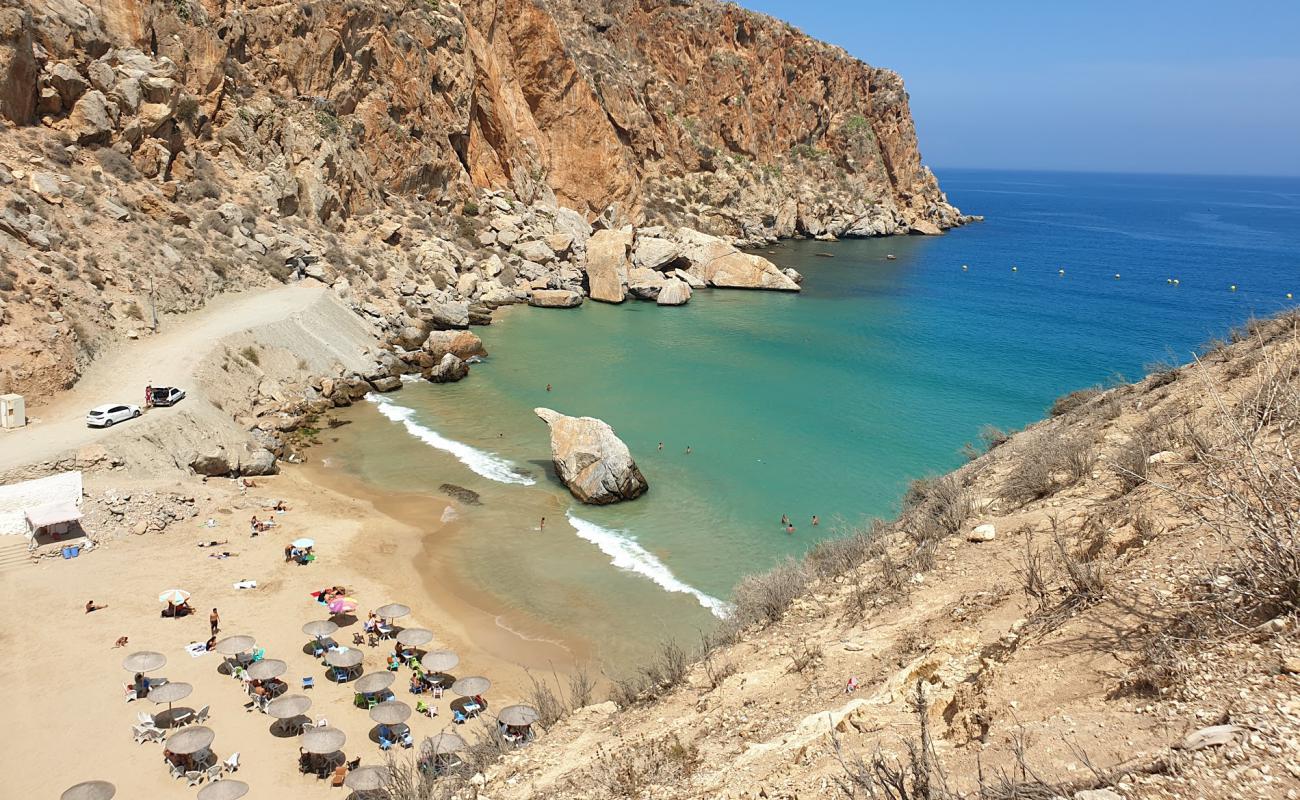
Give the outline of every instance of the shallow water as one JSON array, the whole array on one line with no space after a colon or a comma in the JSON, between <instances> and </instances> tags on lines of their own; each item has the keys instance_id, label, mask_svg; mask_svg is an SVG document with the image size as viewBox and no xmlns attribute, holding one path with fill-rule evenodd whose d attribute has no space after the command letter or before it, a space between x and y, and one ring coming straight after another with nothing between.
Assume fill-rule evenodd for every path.
<instances>
[{"instance_id":1,"label":"shallow water","mask_svg":"<svg viewBox=\"0 0 1300 800\"><path fill-rule=\"evenodd\" d=\"M467 533L447 542L470 579L509 608L502 623L525 629L535 618L590 642L614 670L632 663L661 638L691 639L714 620L739 577L805 551L819 538L873 516L891 516L908 479L953 468L984 424L1015 428L1038 418L1059 394L1124 375L1135 379L1153 360L1187 361L1196 345L1255 314L1269 314L1289 305L1286 292L1300 292L1300 180L949 171L939 175L954 203L989 220L939 237L778 245L769 257L806 275L802 294L702 290L683 308L587 303L577 310L512 309L480 332L492 356L464 382L446 386L417 383L349 411L328 452L340 466L381 487L436 492L444 481L481 493L482 505L461 506ZM607 420L626 441L653 488L639 501L603 508L577 506L550 473L547 428L531 411L536 405ZM787 536L778 523L788 513L798 530Z\"/></svg>"}]
</instances>

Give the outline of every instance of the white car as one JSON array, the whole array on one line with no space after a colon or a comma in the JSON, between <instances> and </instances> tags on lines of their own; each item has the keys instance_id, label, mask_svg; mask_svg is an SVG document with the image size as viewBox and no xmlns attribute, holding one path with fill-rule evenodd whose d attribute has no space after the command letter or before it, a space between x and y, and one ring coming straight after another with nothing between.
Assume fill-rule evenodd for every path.
<instances>
[{"instance_id":1,"label":"white car","mask_svg":"<svg viewBox=\"0 0 1300 800\"><path fill-rule=\"evenodd\" d=\"M110 427L116 423L141 416L141 411L138 406L125 404L104 404L93 409L87 414L86 423L88 427Z\"/></svg>"}]
</instances>

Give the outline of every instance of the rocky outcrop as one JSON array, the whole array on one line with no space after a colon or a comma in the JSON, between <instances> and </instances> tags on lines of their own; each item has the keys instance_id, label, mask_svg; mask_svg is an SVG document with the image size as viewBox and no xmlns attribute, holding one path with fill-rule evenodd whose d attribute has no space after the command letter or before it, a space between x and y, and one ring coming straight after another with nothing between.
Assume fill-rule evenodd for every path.
<instances>
[{"instance_id":1,"label":"rocky outcrop","mask_svg":"<svg viewBox=\"0 0 1300 800\"><path fill-rule=\"evenodd\" d=\"M683 241L683 257L689 264L687 271L709 286L728 288L764 289L787 291L799 291L800 286L774 264L761 256L744 253L720 238L688 230L683 230L678 233Z\"/></svg>"},{"instance_id":2,"label":"rocky outcrop","mask_svg":"<svg viewBox=\"0 0 1300 800\"><path fill-rule=\"evenodd\" d=\"M628 230L601 230L593 234L587 243L586 272L589 286L588 293L591 299L610 303L622 303L626 298L629 271L631 264L632 231Z\"/></svg>"},{"instance_id":3,"label":"rocky outcrop","mask_svg":"<svg viewBox=\"0 0 1300 800\"><path fill-rule=\"evenodd\" d=\"M431 355L435 362L441 361L449 353L463 360L486 357L488 354L480 337L470 331L434 331L428 335L421 348Z\"/></svg>"},{"instance_id":4,"label":"rocky outcrop","mask_svg":"<svg viewBox=\"0 0 1300 800\"><path fill-rule=\"evenodd\" d=\"M468 376L470 369L467 363L452 353L447 353L442 358L428 373L427 380L434 383L447 383L460 381Z\"/></svg>"},{"instance_id":5,"label":"rocky outcrop","mask_svg":"<svg viewBox=\"0 0 1300 800\"><path fill-rule=\"evenodd\" d=\"M550 427L551 454L559 478L576 498L584 503L602 505L634 499L648 491L648 485L626 446L607 423L591 417L571 417L547 408L536 408L534 413Z\"/></svg>"},{"instance_id":6,"label":"rocky outcrop","mask_svg":"<svg viewBox=\"0 0 1300 800\"><path fill-rule=\"evenodd\" d=\"M537 289L532 292L528 303L534 307L547 308L576 308L583 302L583 296L575 291L559 289Z\"/></svg>"}]
</instances>

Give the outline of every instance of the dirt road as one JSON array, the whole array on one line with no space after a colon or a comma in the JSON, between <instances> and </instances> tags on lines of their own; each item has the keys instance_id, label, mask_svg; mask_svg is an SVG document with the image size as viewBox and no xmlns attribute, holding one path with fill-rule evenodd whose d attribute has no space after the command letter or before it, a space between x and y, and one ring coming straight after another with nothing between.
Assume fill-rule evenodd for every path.
<instances>
[{"instance_id":1,"label":"dirt road","mask_svg":"<svg viewBox=\"0 0 1300 800\"><path fill-rule=\"evenodd\" d=\"M197 312L163 318L157 333L140 341L128 341L101 355L86 371L75 386L53 398L27 397L28 426L16 431L0 432L0 472L27 464L42 461L102 439L131 426L135 421L124 422L107 429L87 428L84 421L87 410L103 403L125 403L143 406L145 387L174 385L186 389L188 397L176 408L149 409L146 415L169 414L185 404L202 399L202 389L192 380L196 367L222 338L243 330L278 321L307 308L327 290L316 284L260 289L226 295L216 299Z\"/></svg>"}]
</instances>

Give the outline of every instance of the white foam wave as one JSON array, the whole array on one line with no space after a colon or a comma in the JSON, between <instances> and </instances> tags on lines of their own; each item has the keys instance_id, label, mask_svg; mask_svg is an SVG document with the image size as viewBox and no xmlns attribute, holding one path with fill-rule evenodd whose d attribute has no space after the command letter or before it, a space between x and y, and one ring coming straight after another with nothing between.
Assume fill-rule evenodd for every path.
<instances>
[{"instance_id":1,"label":"white foam wave","mask_svg":"<svg viewBox=\"0 0 1300 800\"><path fill-rule=\"evenodd\" d=\"M611 559L611 563L618 569L635 573L647 578L669 592L690 594L705 608L721 619L730 614L730 605L679 580L666 565L623 531L610 530L577 517L570 511L565 514L580 537L596 546Z\"/></svg>"},{"instance_id":2,"label":"white foam wave","mask_svg":"<svg viewBox=\"0 0 1300 800\"><path fill-rule=\"evenodd\" d=\"M371 393L366 396L367 400L376 404L380 413L387 418L403 425L406 431L429 446L449 453L475 473L489 479L508 484L533 485L537 481L529 476L519 473L513 463L495 454L477 449L466 444L447 438L414 420L415 410L401 405L381 395Z\"/></svg>"}]
</instances>

